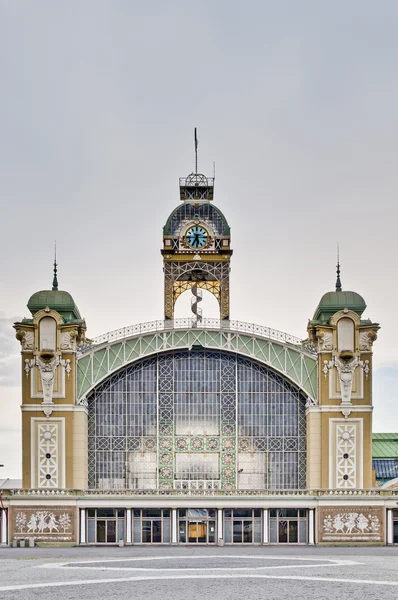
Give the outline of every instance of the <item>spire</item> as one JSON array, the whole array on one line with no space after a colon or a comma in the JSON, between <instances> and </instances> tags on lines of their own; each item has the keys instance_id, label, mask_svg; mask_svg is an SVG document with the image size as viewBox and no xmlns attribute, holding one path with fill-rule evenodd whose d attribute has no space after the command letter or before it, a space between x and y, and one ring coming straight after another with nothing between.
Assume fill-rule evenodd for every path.
<instances>
[{"instance_id":1,"label":"spire","mask_svg":"<svg viewBox=\"0 0 398 600\"><path fill-rule=\"evenodd\" d=\"M53 271L54 277L53 275L52 290L54 291L58 290L57 270L56 251L56 243L55 241L54 254L54 266Z\"/></svg>"},{"instance_id":2,"label":"spire","mask_svg":"<svg viewBox=\"0 0 398 600\"><path fill-rule=\"evenodd\" d=\"M337 245L337 272L336 287L336 291L338 292L342 291L342 286L340 276L340 271L339 252L339 245Z\"/></svg>"},{"instance_id":3,"label":"spire","mask_svg":"<svg viewBox=\"0 0 398 600\"><path fill-rule=\"evenodd\" d=\"M195 173L197 176L198 172L198 151L197 153L198 145L197 133L197 129L195 126L194 130L194 134L195 152Z\"/></svg>"}]
</instances>

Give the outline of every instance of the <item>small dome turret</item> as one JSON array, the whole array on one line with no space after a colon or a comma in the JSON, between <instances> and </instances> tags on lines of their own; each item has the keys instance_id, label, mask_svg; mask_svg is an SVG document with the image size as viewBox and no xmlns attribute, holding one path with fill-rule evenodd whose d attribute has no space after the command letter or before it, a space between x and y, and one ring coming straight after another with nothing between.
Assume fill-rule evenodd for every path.
<instances>
[{"instance_id":1,"label":"small dome turret","mask_svg":"<svg viewBox=\"0 0 398 600\"><path fill-rule=\"evenodd\" d=\"M54 260L54 273L52 289L50 290L43 290L35 292L30 298L27 304L27 306L33 316L39 311L48 307L49 308L59 313L63 318L65 323L72 322L83 321L75 301L69 292L60 290L58 289L57 270L57 264Z\"/></svg>"}]
</instances>

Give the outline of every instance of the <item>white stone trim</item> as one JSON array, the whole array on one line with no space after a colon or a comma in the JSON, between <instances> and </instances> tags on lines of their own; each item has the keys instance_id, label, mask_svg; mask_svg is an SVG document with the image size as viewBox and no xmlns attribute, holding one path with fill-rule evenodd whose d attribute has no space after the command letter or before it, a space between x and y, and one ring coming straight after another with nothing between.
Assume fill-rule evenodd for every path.
<instances>
[{"instance_id":1,"label":"white stone trim","mask_svg":"<svg viewBox=\"0 0 398 600\"><path fill-rule=\"evenodd\" d=\"M269 544L269 511L266 507L263 510L263 544Z\"/></svg>"},{"instance_id":2,"label":"white stone trim","mask_svg":"<svg viewBox=\"0 0 398 600\"><path fill-rule=\"evenodd\" d=\"M33 418L31 420L31 486L33 489L38 488L66 488L66 460L65 417L47 417ZM52 424L56 426L56 438L57 450L55 459L56 463L56 471L57 475L55 479L51 481L51 485L45 486L40 485L39 479L40 465L40 440L38 428L42 425L50 425Z\"/></svg>"},{"instance_id":3,"label":"white stone trim","mask_svg":"<svg viewBox=\"0 0 398 600\"><path fill-rule=\"evenodd\" d=\"M126 544L131 544L132 542L132 509L127 507L126 512Z\"/></svg>"},{"instance_id":4,"label":"white stone trim","mask_svg":"<svg viewBox=\"0 0 398 600\"><path fill-rule=\"evenodd\" d=\"M315 541L314 532L314 510L309 508L308 513L308 544L310 545L314 545Z\"/></svg>"},{"instance_id":5,"label":"white stone trim","mask_svg":"<svg viewBox=\"0 0 398 600\"><path fill-rule=\"evenodd\" d=\"M341 413L342 409L342 405L324 405L320 406L309 406L306 410L306 414L313 413ZM363 405L365 406L357 405L350 405L351 412L372 413L374 407L370 405Z\"/></svg>"},{"instance_id":6,"label":"white stone trim","mask_svg":"<svg viewBox=\"0 0 398 600\"><path fill-rule=\"evenodd\" d=\"M336 372L338 376L338 371L333 359L333 362L330 363L332 367L329 372L329 399L342 399L342 393L337 391L336 384ZM364 399L364 366L361 360L357 364L359 371L358 383L359 389L354 394L352 390L350 395L351 399Z\"/></svg>"},{"instance_id":7,"label":"white stone trim","mask_svg":"<svg viewBox=\"0 0 398 600\"><path fill-rule=\"evenodd\" d=\"M31 378L31 398L45 398L43 393L36 393L36 375L39 368L34 364L30 372ZM65 398L65 367L61 362L58 366L60 367L61 377L60 379L61 389L58 393L52 393L52 398ZM42 405L40 409L42 411Z\"/></svg>"},{"instance_id":8,"label":"white stone trim","mask_svg":"<svg viewBox=\"0 0 398 600\"><path fill-rule=\"evenodd\" d=\"M220 540L223 540L223 510L224 509L221 508L217 509L217 542L220 542Z\"/></svg>"},{"instance_id":9,"label":"white stone trim","mask_svg":"<svg viewBox=\"0 0 398 600\"><path fill-rule=\"evenodd\" d=\"M7 512L5 509L1 509L1 535L0 546L7 546L8 530L8 521Z\"/></svg>"},{"instance_id":10,"label":"white stone trim","mask_svg":"<svg viewBox=\"0 0 398 600\"><path fill-rule=\"evenodd\" d=\"M178 526L177 519L177 509L173 507L172 511L171 516L172 540L172 544L177 544L177 524Z\"/></svg>"},{"instance_id":11,"label":"white stone trim","mask_svg":"<svg viewBox=\"0 0 398 600\"><path fill-rule=\"evenodd\" d=\"M357 418L347 419L343 418L333 418L329 420L329 489L363 489L363 418ZM354 464L353 468L354 470L351 479L347 479L347 485L343 486L338 485L339 468L338 459L338 427L354 427L354 454L351 460Z\"/></svg>"},{"instance_id":12,"label":"white stone trim","mask_svg":"<svg viewBox=\"0 0 398 600\"><path fill-rule=\"evenodd\" d=\"M52 412L80 412L84 412L88 415L88 408L82 405L64 404L54 404L52 407ZM42 404L25 404L21 406L21 412L40 412L44 409Z\"/></svg>"},{"instance_id":13,"label":"white stone trim","mask_svg":"<svg viewBox=\"0 0 398 600\"><path fill-rule=\"evenodd\" d=\"M387 509L387 544L392 546L393 542L393 510L391 509Z\"/></svg>"},{"instance_id":14,"label":"white stone trim","mask_svg":"<svg viewBox=\"0 0 398 600\"><path fill-rule=\"evenodd\" d=\"M86 510L87 509L84 508L80 509L80 538L79 543L82 544L86 544Z\"/></svg>"}]
</instances>

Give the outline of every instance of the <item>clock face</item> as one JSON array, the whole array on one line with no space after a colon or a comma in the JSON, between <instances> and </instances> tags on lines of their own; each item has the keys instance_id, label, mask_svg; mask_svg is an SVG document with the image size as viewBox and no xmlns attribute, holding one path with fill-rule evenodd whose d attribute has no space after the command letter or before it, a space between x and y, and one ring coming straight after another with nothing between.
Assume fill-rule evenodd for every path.
<instances>
[{"instance_id":1,"label":"clock face","mask_svg":"<svg viewBox=\"0 0 398 600\"><path fill-rule=\"evenodd\" d=\"M189 246L193 248L197 249L201 248L205 246L208 240L208 232L201 226L197 225L190 227L186 233L185 239Z\"/></svg>"}]
</instances>

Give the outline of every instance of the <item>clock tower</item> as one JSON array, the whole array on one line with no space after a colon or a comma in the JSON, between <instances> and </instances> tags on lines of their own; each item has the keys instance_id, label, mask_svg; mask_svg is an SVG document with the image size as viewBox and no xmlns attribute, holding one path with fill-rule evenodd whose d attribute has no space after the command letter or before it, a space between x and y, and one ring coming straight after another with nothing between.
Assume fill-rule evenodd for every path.
<instances>
[{"instance_id":1,"label":"clock tower","mask_svg":"<svg viewBox=\"0 0 398 600\"><path fill-rule=\"evenodd\" d=\"M218 300L221 320L230 320L229 283L230 261L232 253L230 246L230 228L222 212L213 204L214 190L214 178L209 178L197 172L197 159L195 172L184 178L180 178L179 183L181 203L170 215L163 229L163 246L162 253L164 265L164 315L166 320L174 318L174 309L176 301L181 294L188 290L192 290L193 325L199 325L202 319L202 313L199 306L203 289L211 292ZM196 130L195 131L195 150L197 149Z\"/></svg>"}]
</instances>

